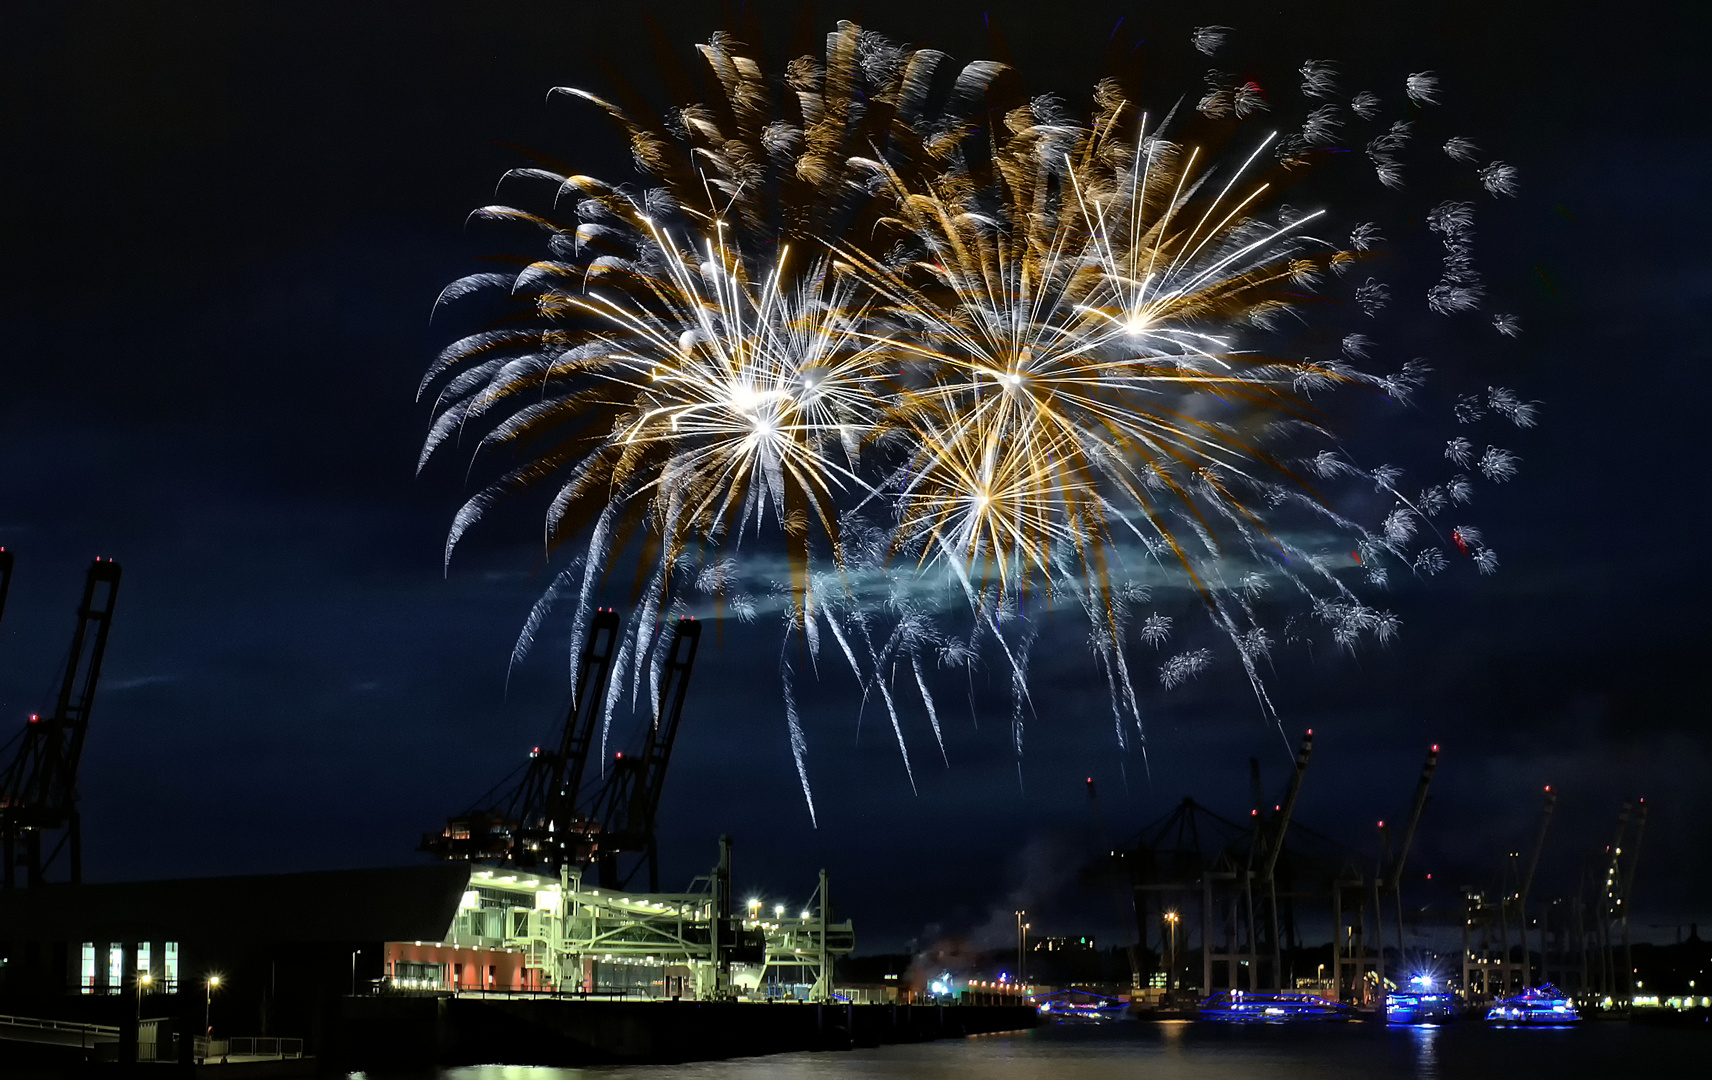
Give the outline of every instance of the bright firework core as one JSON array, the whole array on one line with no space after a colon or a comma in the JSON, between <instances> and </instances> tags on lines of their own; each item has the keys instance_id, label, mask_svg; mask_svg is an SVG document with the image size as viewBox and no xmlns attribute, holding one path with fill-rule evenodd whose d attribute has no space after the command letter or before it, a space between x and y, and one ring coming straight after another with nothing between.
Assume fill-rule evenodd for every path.
<instances>
[{"instance_id":1,"label":"bright firework core","mask_svg":"<svg viewBox=\"0 0 1712 1080\"><path fill-rule=\"evenodd\" d=\"M531 167L507 179L554 186L547 211L486 206L480 217L524 222L546 233L548 251L518 275L478 274L448 287L445 300L493 286L530 305L523 318L450 345L423 382L440 388L424 456L472 424L522 462L458 512L446 553L496 499L537 487L547 492L546 547L579 552L530 615L517 656L561 593L575 592L575 649L606 570L621 557L640 557L642 573L606 708L655 675L663 613L711 602L749 621L767 604L816 659L824 639L887 712L908 770L898 674L912 681L942 755L943 737L928 670L991 666L1010 681L1014 748L1022 752L1034 610L1061 604L1084 612L1120 748L1142 738L1141 662L1169 689L1204 671L1215 655L1206 646L1147 661L1174 633L1172 616L1144 610L1156 588L1191 590L1269 712L1261 666L1318 625L1342 648L1391 639L1400 620L1360 598L1398 575L1433 576L1459 558L1490 574L1498 561L1477 527L1448 520L1485 483L1510 480L1520 458L1460 434L1424 456L1430 475L1410 483L1402 467L1361 461L1343 442L1331 410L1391 416L1425 401L1425 363L1370 362L1390 286L1356 269L1383 240L1377 224L1343 221L1328 207L1301 211L1280 202L1278 176L1363 160L1330 154L1342 128L1361 130L1374 181L1394 190L1426 128L1437 82L1426 72L1337 104L1326 64L1304 64L1302 126L1248 133L1256 115L1282 121L1286 96L1213 74L1190 118L1149 116L1113 79L1096 84L1085 119L1048 97L1006 102L992 62L965 66L949 99L928 93L944 55L897 45L845 22L829 38L824 62L805 57L771 78L742 46L722 34L700 50L722 94L712 103L683 102L653 126L580 89L563 92L604 109L620 124L651 187L639 190ZM1425 305L1448 319L1474 310L1484 291L1472 261L1473 203L1452 196L1421 215L1442 272ZM1456 423L1533 425L1535 405L1494 386L1449 397ZM1515 170L1471 161L1473 142L1457 134L1441 142L1472 194L1512 195ZM745 536L784 546L789 580L752 580L736 557ZM806 749L787 648L779 659L787 727L807 798ZM1513 336L1516 321L1500 313L1484 328ZM1307 615L1268 622L1286 603Z\"/></svg>"}]
</instances>

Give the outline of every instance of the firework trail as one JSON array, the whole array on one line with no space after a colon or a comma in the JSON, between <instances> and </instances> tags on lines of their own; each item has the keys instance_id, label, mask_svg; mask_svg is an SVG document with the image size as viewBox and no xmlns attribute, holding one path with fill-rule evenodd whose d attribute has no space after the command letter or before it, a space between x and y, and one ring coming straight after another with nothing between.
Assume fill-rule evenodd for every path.
<instances>
[{"instance_id":1,"label":"firework trail","mask_svg":"<svg viewBox=\"0 0 1712 1080\"><path fill-rule=\"evenodd\" d=\"M447 287L435 309L497 291L514 309L440 353L421 384L436 397L422 460L475 430L478 454L514 463L457 511L445 553L500 499L545 489L544 548L572 556L530 615L512 656L521 660L557 598L575 593L573 656L601 583L616 564L634 565L638 602L622 638L605 713L655 679L663 612L707 601L747 622L773 609L816 671L824 631L869 699L882 705L914 788L899 675L912 684L941 760L949 763L931 672L963 666L974 712L974 671L983 661L1010 685L1012 746L1020 761L1031 703L1027 659L1047 609L1081 610L1121 747L1145 744L1140 672L1170 691L1213 667L1215 650L1193 641L1161 660L1173 617L1145 608L1160 587L1192 591L1270 715L1262 670L1304 624L1267 629L1267 612L1299 603L1341 648L1392 641L1401 620L1360 598L1400 575L1434 576L1463 556L1483 575L1499 565L1478 527L1440 523L1484 484L1515 478L1520 456L1458 435L1438 460L1456 471L1413 490L1399 466L1364 463L1340 433L1367 413L1419 407L1428 365L1373 362L1385 349L1344 316L1373 324L1395 299L1391 285L1357 269L1388 244L1377 223L1344 221L1334 205L1301 210L1279 200L1287 178L1331 165L1346 138L1381 191L1409 191L1417 148L1459 170L1468 194L1515 195L1518 170L1428 123L1444 89L1430 71L1343 98L1346 73L1332 60L1299 65L1299 122L1261 85L1212 70L1179 110L1149 115L1115 79L1096 84L1085 119L1054 97L1023 98L1004 65L980 60L953 71L946 56L840 23L821 58L801 57L770 78L742 44L719 34L699 51L720 93L644 121L583 90L555 90L609 112L651 188L534 168L512 170L504 184L550 187L545 209L485 206L475 216L539 229L547 251L514 274L476 273ZM1474 263L1475 201L1452 196L1421 212L1441 263L1424 306L1447 319L1478 310L1486 290ZM1455 422L1533 426L1539 407L1503 387L1455 396ZM787 733L812 818L807 746L789 649L780 658ZM747 581L733 555L744 540L784 551L787 581ZM1203 26L1188 43L1208 56L1225 48L1230 29ZM1481 324L1513 338L1520 322L1498 313Z\"/></svg>"}]
</instances>

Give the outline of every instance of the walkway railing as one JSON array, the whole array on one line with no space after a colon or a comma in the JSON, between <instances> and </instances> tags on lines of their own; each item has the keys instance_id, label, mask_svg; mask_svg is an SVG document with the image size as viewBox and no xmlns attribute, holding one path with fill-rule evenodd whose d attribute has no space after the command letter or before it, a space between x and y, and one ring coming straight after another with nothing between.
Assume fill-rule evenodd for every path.
<instances>
[{"instance_id":1,"label":"walkway railing","mask_svg":"<svg viewBox=\"0 0 1712 1080\"><path fill-rule=\"evenodd\" d=\"M81 1045L89 1045L95 1042L117 1041L120 1029L115 1026L35 1018L0 1014L0 1028L22 1029L3 1033L14 1038L30 1041L48 1041L68 1044L72 1037L78 1037Z\"/></svg>"},{"instance_id":2,"label":"walkway railing","mask_svg":"<svg viewBox=\"0 0 1712 1080\"><path fill-rule=\"evenodd\" d=\"M273 1037L230 1037L210 1040L201 1036L195 1038L194 1053L197 1060L202 1061L301 1058L303 1054L303 1040L299 1038Z\"/></svg>"}]
</instances>

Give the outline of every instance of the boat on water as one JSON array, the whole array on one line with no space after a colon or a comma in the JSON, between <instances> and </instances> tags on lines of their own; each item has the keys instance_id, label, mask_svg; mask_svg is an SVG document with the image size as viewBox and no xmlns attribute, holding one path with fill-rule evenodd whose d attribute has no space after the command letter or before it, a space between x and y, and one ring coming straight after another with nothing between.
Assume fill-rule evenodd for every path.
<instances>
[{"instance_id":1,"label":"boat on water","mask_svg":"<svg viewBox=\"0 0 1712 1080\"><path fill-rule=\"evenodd\" d=\"M1560 1025L1578 1022L1581 1018L1572 1000L1552 984L1547 983L1527 989L1520 994L1497 1001L1487 1012L1487 1021L1500 1024Z\"/></svg>"},{"instance_id":2,"label":"boat on water","mask_svg":"<svg viewBox=\"0 0 1712 1080\"><path fill-rule=\"evenodd\" d=\"M1448 987L1436 988L1430 975L1419 975L1409 980L1408 989L1398 989L1387 994L1385 1000L1385 1020L1392 1024L1435 1024L1453 1019L1456 1013L1456 1000Z\"/></svg>"},{"instance_id":3,"label":"boat on water","mask_svg":"<svg viewBox=\"0 0 1712 1080\"><path fill-rule=\"evenodd\" d=\"M1257 1023L1280 1024L1321 1022L1353 1019L1357 1016L1354 1009L1318 995L1301 992L1258 992L1228 991L1208 997L1200 1006L1199 1018L1204 1021L1227 1023Z\"/></svg>"},{"instance_id":4,"label":"boat on water","mask_svg":"<svg viewBox=\"0 0 1712 1080\"><path fill-rule=\"evenodd\" d=\"M1103 1023L1129 1019L1130 1002L1111 996L1073 988L1038 998L1038 1010L1044 1020L1069 1024Z\"/></svg>"}]
</instances>

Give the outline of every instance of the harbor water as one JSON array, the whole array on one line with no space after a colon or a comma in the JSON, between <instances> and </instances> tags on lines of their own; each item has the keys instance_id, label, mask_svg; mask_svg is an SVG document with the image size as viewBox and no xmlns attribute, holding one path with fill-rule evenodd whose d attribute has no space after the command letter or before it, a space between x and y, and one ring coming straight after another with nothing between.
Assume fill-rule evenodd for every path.
<instances>
[{"instance_id":1,"label":"harbor water","mask_svg":"<svg viewBox=\"0 0 1712 1080\"><path fill-rule=\"evenodd\" d=\"M692 1064L566 1069L491 1066L442 1070L440 1080L1366 1080L1397 1078L1424 1080L1500 1077L1510 1080L1661 1080L1665 1076L1712 1075L1712 1030L1655 1028L1618 1022L1598 1022L1563 1028L1500 1028L1474 1022L1422 1028L1359 1023L1288 1026L1240 1026L1174 1022L1045 1027L1028 1031L843 1052L800 1053Z\"/></svg>"}]
</instances>

